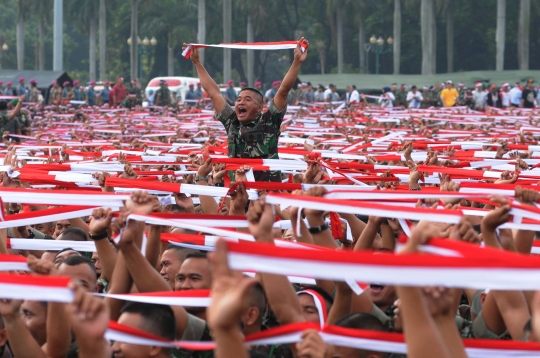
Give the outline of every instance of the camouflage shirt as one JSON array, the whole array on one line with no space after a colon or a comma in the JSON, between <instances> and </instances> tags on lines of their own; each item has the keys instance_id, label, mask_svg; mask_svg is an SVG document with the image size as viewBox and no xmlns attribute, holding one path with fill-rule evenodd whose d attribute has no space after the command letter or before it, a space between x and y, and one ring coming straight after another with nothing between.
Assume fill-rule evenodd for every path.
<instances>
[{"instance_id":1,"label":"camouflage shirt","mask_svg":"<svg viewBox=\"0 0 540 358\"><path fill-rule=\"evenodd\" d=\"M40 92L36 87L32 87L30 91L29 102L37 103L39 99L39 96Z\"/></svg>"},{"instance_id":2,"label":"camouflage shirt","mask_svg":"<svg viewBox=\"0 0 540 358\"><path fill-rule=\"evenodd\" d=\"M279 111L272 100L267 112L262 113L250 122L245 124L240 123L233 109L227 104L216 118L224 125L228 135L228 157L234 158L279 159L278 152L278 141L280 134L280 127L284 116L286 112L286 107ZM254 176L257 181L264 181L281 182L281 171L255 171Z\"/></svg>"},{"instance_id":3,"label":"camouflage shirt","mask_svg":"<svg viewBox=\"0 0 540 358\"><path fill-rule=\"evenodd\" d=\"M171 104L171 100L170 91L167 87L161 87L156 93L156 97L157 101L156 105L161 106L166 106Z\"/></svg>"},{"instance_id":4,"label":"camouflage shirt","mask_svg":"<svg viewBox=\"0 0 540 358\"><path fill-rule=\"evenodd\" d=\"M60 101L62 98L62 88L58 87L59 88L52 87L49 94L49 104L55 103L53 102L55 101Z\"/></svg>"}]
</instances>

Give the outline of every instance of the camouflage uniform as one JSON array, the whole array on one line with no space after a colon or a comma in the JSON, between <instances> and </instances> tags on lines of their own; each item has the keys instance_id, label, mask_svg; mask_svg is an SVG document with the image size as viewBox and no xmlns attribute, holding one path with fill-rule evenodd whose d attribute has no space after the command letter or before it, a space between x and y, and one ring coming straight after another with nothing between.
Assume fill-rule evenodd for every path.
<instances>
[{"instance_id":1,"label":"camouflage uniform","mask_svg":"<svg viewBox=\"0 0 540 358\"><path fill-rule=\"evenodd\" d=\"M29 100L29 102L37 103L39 100L39 96L40 92L36 87L32 87L30 91Z\"/></svg>"},{"instance_id":2,"label":"camouflage uniform","mask_svg":"<svg viewBox=\"0 0 540 358\"><path fill-rule=\"evenodd\" d=\"M159 102L156 101L155 105L160 106L167 106L171 104L171 100L170 91L167 86L161 86L161 87L156 93L156 100L159 99Z\"/></svg>"},{"instance_id":3,"label":"camouflage uniform","mask_svg":"<svg viewBox=\"0 0 540 358\"><path fill-rule=\"evenodd\" d=\"M9 122L9 114L7 110L2 110L4 111L0 111L0 136L2 135L5 129L6 124Z\"/></svg>"},{"instance_id":4,"label":"camouflage uniform","mask_svg":"<svg viewBox=\"0 0 540 358\"><path fill-rule=\"evenodd\" d=\"M240 123L233 109L227 103L222 111L216 118L223 123L228 134L228 156L232 158L249 158L272 159L279 159L278 152L278 141L280 134L280 127L284 116L286 112L286 107L279 111L272 100L267 112L261 114L250 122L245 124ZM255 171L254 176L257 181L262 181L281 182L281 171Z\"/></svg>"},{"instance_id":5,"label":"camouflage uniform","mask_svg":"<svg viewBox=\"0 0 540 358\"><path fill-rule=\"evenodd\" d=\"M397 89L396 98L396 102L397 106L401 106L408 107L408 105L406 99L407 98L407 94L406 90L400 90L402 89L398 90Z\"/></svg>"},{"instance_id":6,"label":"camouflage uniform","mask_svg":"<svg viewBox=\"0 0 540 358\"><path fill-rule=\"evenodd\" d=\"M62 87L54 88L55 87L51 88L48 101L49 101L49 105L50 104L60 101L62 98Z\"/></svg>"},{"instance_id":7,"label":"camouflage uniform","mask_svg":"<svg viewBox=\"0 0 540 358\"><path fill-rule=\"evenodd\" d=\"M21 128L21 134L24 135L29 135L30 133L30 129L31 125L30 116L27 110L21 110L19 115L18 118Z\"/></svg>"},{"instance_id":8,"label":"camouflage uniform","mask_svg":"<svg viewBox=\"0 0 540 358\"><path fill-rule=\"evenodd\" d=\"M123 108L132 109L136 104L136 98L133 98L128 96L127 98L123 100L120 104L120 107Z\"/></svg>"},{"instance_id":9,"label":"camouflage uniform","mask_svg":"<svg viewBox=\"0 0 540 358\"><path fill-rule=\"evenodd\" d=\"M465 105L466 101L466 97L465 99L466 93L466 89L464 88L460 88L458 91L459 96L458 105L462 106Z\"/></svg>"}]
</instances>

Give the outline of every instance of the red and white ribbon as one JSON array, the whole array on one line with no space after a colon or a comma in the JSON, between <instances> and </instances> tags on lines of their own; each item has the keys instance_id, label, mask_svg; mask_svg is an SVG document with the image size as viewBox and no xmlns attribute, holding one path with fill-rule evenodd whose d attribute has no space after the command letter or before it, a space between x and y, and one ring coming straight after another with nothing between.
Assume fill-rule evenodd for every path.
<instances>
[{"instance_id":1,"label":"red and white ribbon","mask_svg":"<svg viewBox=\"0 0 540 358\"><path fill-rule=\"evenodd\" d=\"M248 346L296 343L302 341L302 333L309 329L319 331L319 335L326 344L378 352L408 353L404 334L344 328L337 326L328 326L320 327L313 323L303 322L277 327L246 336L244 342ZM464 339L463 341L467 355L472 358L494 357L498 358L515 357L537 357L540 353L540 345L535 342L524 342L476 339ZM141 345L183 348L188 350L197 351L214 350L215 342L203 342L169 341L165 339L134 328L110 321L105 337L109 340Z\"/></svg>"},{"instance_id":2,"label":"red and white ribbon","mask_svg":"<svg viewBox=\"0 0 540 358\"><path fill-rule=\"evenodd\" d=\"M96 295L113 298L126 301L167 305L194 307L209 307L211 301L210 294L210 290L190 290L188 291L179 291L157 292L142 293L120 294L96 294Z\"/></svg>"},{"instance_id":3,"label":"red and white ribbon","mask_svg":"<svg viewBox=\"0 0 540 358\"><path fill-rule=\"evenodd\" d=\"M336 252L298 249L294 250L285 250L262 244L243 242L227 242L229 249L229 264L233 270L249 270L284 275L305 276L338 281L353 280L357 282L380 282L381 284L415 286L437 285L452 287L466 287L470 288L489 287L493 289L516 290L535 290L540 284L540 258L532 256L524 256L506 252L490 255L482 255L473 260L468 257L449 257L413 254L407 255L397 255L391 254L375 255L365 252Z\"/></svg>"},{"instance_id":4,"label":"red and white ribbon","mask_svg":"<svg viewBox=\"0 0 540 358\"><path fill-rule=\"evenodd\" d=\"M237 49L244 50L272 50L295 49L298 45L298 41L283 41L279 42L263 42L233 43L211 44L191 44L182 52L182 56L189 60L192 48L206 48L210 47L221 48ZM303 53L307 46L302 43L300 45Z\"/></svg>"},{"instance_id":5,"label":"red and white ribbon","mask_svg":"<svg viewBox=\"0 0 540 358\"><path fill-rule=\"evenodd\" d=\"M8 299L32 300L62 302L73 302L73 292L67 287L71 279L67 277L56 277L28 275L6 274L0 274L0 297Z\"/></svg>"},{"instance_id":6,"label":"red and white ribbon","mask_svg":"<svg viewBox=\"0 0 540 358\"><path fill-rule=\"evenodd\" d=\"M22 256L18 255L4 254L0 254L0 271L28 271L29 269L26 258Z\"/></svg>"}]
</instances>

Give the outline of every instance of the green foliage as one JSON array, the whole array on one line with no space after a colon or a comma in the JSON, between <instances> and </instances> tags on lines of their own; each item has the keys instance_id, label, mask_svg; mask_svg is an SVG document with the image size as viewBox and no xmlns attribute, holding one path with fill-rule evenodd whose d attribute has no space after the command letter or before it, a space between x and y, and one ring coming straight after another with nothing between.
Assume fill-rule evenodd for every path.
<instances>
[{"instance_id":1,"label":"green foliage","mask_svg":"<svg viewBox=\"0 0 540 358\"><path fill-rule=\"evenodd\" d=\"M326 73L334 73L337 65L337 36L335 10L341 7L344 11L344 72L358 73L359 67L359 51L358 26L360 15L365 19L367 42L371 35L386 37L393 35L393 18L394 0L233 0L233 42L247 41L246 27L247 15L253 16L255 41L277 41L293 39L302 33L311 43L310 54L302 69L302 73L321 73L317 43L324 43L326 59ZM139 0L139 37L157 38L158 44L142 56L143 82L167 73L167 47L174 48L175 74L193 76L192 64L181 57L182 42L195 42L197 37L197 0ZM495 68L495 54L496 0L453 0L455 32L455 71L466 71ZM88 16L98 16L99 0L64 0L65 27L64 38L64 65L66 70L82 80L88 79ZM130 34L130 0L107 0L107 61L109 79L129 75L129 48L126 41ZM52 69L52 0L19 0L25 15L25 68L32 69L36 67L35 53L38 40L38 19L45 19L45 69ZM419 73L421 63L420 0L402 0L402 29L401 72L405 74ZM268 84L284 75L293 51L255 51L255 78ZM18 0L0 0L0 33L4 34L10 50L3 53L2 68L16 68L16 50L15 33L18 10ZM505 69L517 69L517 29L519 1L507 1ZM219 43L223 41L222 0L206 0L206 43ZM437 71L446 71L446 41L445 0L437 0ZM540 3L532 2L531 12L530 63L531 69L540 69L540 63L532 59L540 57L540 38L534 35L535 25L540 19ZM221 49L206 49L205 62L210 74L221 79L223 60ZM246 81L246 60L245 51L232 50L233 79ZM392 73L392 53L381 55L381 73ZM374 54L369 53L368 71L373 73L375 62Z\"/></svg>"}]
</instances>

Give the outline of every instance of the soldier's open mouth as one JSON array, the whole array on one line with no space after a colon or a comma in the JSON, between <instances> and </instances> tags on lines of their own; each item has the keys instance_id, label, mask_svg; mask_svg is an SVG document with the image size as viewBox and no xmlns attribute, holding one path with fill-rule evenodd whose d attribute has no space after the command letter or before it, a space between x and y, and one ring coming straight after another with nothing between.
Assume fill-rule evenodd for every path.
<instances>
[{"instance_id":1,"label":"soldier's open mouth","mask_svg":"<svg viewBox=\"0 0 540 358\"><path fill-rule=\"evenodd\" d=\"M247 111L245 108L244 108L239 108L239 113L243 114L248 112Z\"/></svg>"}]
</instances>

